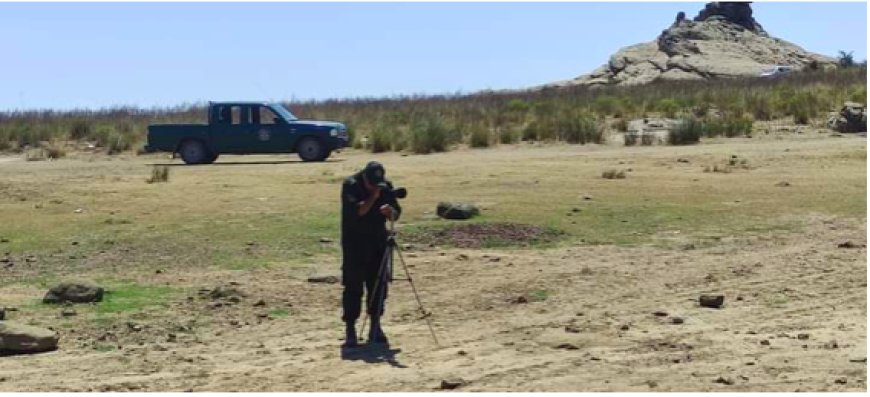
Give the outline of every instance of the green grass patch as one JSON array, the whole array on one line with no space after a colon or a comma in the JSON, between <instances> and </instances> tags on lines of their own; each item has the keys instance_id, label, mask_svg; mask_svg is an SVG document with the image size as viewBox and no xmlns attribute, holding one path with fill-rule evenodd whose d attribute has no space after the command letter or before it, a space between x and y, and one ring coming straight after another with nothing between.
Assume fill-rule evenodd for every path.
<instances>
[{"instance_id":1,"label":"green grass patch","mask_svg":"<svg viewBox=\"0 0 870 397\"><path fill-rule=\"evenodd\" d=\"M269 311L269 315L273 317L285 317L290 315L290 313L288 309L284 308L276 308Z\"/></svg>"},{"instance_id":2,"label":"green grass patch","mask_svg":"<svg viewBox=\"0 0 870 397\"><path fill-rule=\"evenodd\" d=\"M95 306L96 315L113 314L125 312L138 311L151 306L158 306L164 304L171 296L174 291L172 287L158 286L153 286L138 284L120 284L109 287L104 294L103 301L99 303Z\"/></svg>"}]
</instances>

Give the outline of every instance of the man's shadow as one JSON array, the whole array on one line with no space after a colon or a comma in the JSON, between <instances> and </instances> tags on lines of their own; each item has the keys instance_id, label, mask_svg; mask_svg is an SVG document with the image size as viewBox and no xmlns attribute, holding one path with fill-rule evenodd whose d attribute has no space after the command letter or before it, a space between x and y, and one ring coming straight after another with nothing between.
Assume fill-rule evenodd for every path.
<instances>
[{"instance_id":1,"label":"man's shadow","mask_svg":"<svg viewBox=\"0 0 870 397\"><path fill-rule=\"evenodd\" d=\"M355 347L341 347L341 357L343 360L356 361L363 361L367 363L387 363L396 368L406 368L408 367L398 362L396 355L401 352L401 349L391 349L389 344L378 344L373 343L369 344L362 344Z\"/></svg>"}]
</instances>

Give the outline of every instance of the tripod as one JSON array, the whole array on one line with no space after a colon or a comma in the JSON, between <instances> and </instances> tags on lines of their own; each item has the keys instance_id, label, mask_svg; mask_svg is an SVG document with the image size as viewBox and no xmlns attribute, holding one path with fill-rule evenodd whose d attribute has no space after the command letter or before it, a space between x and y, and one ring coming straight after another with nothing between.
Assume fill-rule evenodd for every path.
<instances>
[{"instance_id":1,"label":"tripod","mask_svg":"<svg viewBox=\"0 0 870 397\"><path fill-rule=\"evenodd\" d=\"M386 241L386 249L382 257L374 289L368 293L367 300L368 308L373 308L372 323L376 317L379 319L382 313L386 292L386 285L394 280L393 275L394 254L398 255L399 261L405 274L406 278L397 280L406 280L410 284L418 305L418 309L422 315L421 318L425 319L431 335L437 346L440 346L432 325L430 319L432 313L425 310L402 255L402 252L396 241L397 232L395 229L395 221L390 218L390 226ZM368 311L366 309L366 314L363 319L362 328L359 334L364 334L367 321ZM371 305L376 302L374 306Z\"/></svg>"}]
</instances>

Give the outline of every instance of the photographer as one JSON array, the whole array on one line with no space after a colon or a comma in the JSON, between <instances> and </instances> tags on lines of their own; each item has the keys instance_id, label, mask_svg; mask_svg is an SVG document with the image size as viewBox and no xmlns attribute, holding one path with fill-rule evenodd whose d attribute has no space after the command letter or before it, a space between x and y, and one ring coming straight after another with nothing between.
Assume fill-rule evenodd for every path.
<instances>
[{"instance_id":1,"label":"photographer","mask_svg":"<svg viewBox=\"0 0 870 397\"><path fill-rule=\"evenodd\" d=\"M386 180L384 167L380 163L372 161L367 164L365 168L344 181L341 194L342 206L342 235L341 239L343 255L342 272L343 294L342 298L343 308L342 318L346 325L346 337L344 347L353 347L357 345L357 338L355 324L360 315L363 291L365 287L368 315L373 319L368 338L368 342L387 343L387 339L380 326L380 317L384 311L383 303L387 293L387 283L378 281L380 267L386 249L388 234L385 223L390 219L397 220L402 211L393 192L393 185ZM377 301L382 303L378 308Z\"/></svg>"}]
</instances>

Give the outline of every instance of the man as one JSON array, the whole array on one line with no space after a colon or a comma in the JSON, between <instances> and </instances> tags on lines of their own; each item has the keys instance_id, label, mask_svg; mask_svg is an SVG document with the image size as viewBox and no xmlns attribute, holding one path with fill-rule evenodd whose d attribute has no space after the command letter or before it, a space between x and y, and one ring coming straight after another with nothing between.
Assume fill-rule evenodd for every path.
<instances>
[{"instance_id":1,"label":"man","mask_svg":"<svg viewBox=\"0 0 870 397\"><path fill-rule=\"evenodd\" d=\"M386 221L390 219L397 220L401 212L401 208L392 194L384 193L382 189L392 191L393 187L385 178L385 170L381 164L373 161L368 163L365 168L344 181L341 194L342 206L342 247L343 255L342 272L343 294L342 298L343 308L342 318L346 325L346 337L344 347L353 347L357 345L357 338L355 324L360 315L363 290L366 290L367 313L373 319L367 341L377 343L387 343L387 339L380 326L380 318L384 310L383 302L387 293L387 284L378 281L381 262L386 249L387 237Z\"/></svg>"}]
</instances>

